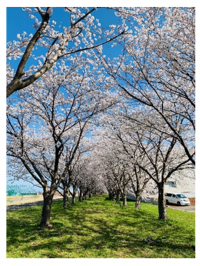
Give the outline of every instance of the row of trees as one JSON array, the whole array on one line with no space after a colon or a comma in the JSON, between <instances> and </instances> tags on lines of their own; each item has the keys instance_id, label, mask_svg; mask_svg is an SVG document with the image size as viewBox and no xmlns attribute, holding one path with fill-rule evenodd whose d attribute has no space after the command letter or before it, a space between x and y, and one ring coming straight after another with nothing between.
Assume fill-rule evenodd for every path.
<instances>
[{"instance_id":1,"label":"row of trees","mask_svg":"<svg viewBox=\"0 0 200 266\"><path fill-rule=\"evenodd\" d=\"M172 176L179 171L187 169L192 169L193 165L185 153L186 152L175 137L159 131L155 129L164 126L156 113L154 114L144 110L140 111L135 109L133 113L117 110L114 112L113 117L109 113L109 117L104 117L104 129L100 131L96 148L96 155L101 163L102 172L104 172L104 176L107 181L107 188L110 193L121 194L123 199L124 205L126 205L126 200L127 190L136 195L136 208L140 208L141 195L144 198L158 191L159 219L167 219L164 191L164 187L167 180ZM177 128L179 125L179 121L177 121ZM180 133L184 134L187 132L183 131Z\"/></svg>"},{"instance_id":2,"label":"row of trees","mask_svg":"<svg viewBox=\"0 0 200 266\"><path fill-rule=\"evenodd\" d=\"M18 98L8 101L7 110L7 127L8 139L7 149L9 158L8 162L9 168L13 169L13 176L23 177L26 172L30 176L43 188L44 202L42 219L41 224L48 224L50 220L50 212L53 196L61 184L64 191L64 206L67 206L69 190L73 182L73 170L81 154L89 150L87 134L90 125L94 116L110 107L114 102L113 97L108 97L109 93L106 83L103 79L96 83L94 78L97 76L91 74L89 79L85 73L87 72L87 62L82 61L80 66L80 56L69 68L63 64L53 67L50 71L43 75L42 79L36 83L32 84L25 92L18 93ZM13 164L20 163L20 167L24 168L25 173L21 171L15 173L16 170Z\"/></svg>"},{"instance_id":3,"label":"row of trees","mask_svg":"<svg viewBox=\"0 0 200 266\"><path fill-rule=\"evenodd\" d=\"M8 63L7 110L7 149L9 174L18 179L35 180L43 190L44 203L40 225L46 226L50 225L50 214L53 196L57 190L62 191L64 208L68 206L68 196L73 186L72 200L75 204L75 191L79 191L80 197L107 191L111 198L122 196L124 205L126 205L126 195L128 190L136 194L136 208L140 208L140 199L158 191L158 205L159 219L167 219L164 191L164 184L174 173L187 169L193 169L195 164L194 141L195 119L194 111L195 101L194 12L194 8L112 8L106 11L114 13L119 19L119 25L110 25L108 30L104 30L98 20L93 15L98 9L66 8L70 21L69 25L63 27L63 32L55 31L54 22L49 23L53 8L25 9L36 22L36 33L29 38L18 36L19 42L8 43L8 58L18 58L19 62L18 69L14 72ZM36 45L45 46L48 52L40 56L44 62L31 66L24 72L26 63ZM117 49L117 57L107 58L103 52L102 44L112 44L109 49ZM38 21L37 14L41 17L42 21Z\"/></svg>"}]
</instances>

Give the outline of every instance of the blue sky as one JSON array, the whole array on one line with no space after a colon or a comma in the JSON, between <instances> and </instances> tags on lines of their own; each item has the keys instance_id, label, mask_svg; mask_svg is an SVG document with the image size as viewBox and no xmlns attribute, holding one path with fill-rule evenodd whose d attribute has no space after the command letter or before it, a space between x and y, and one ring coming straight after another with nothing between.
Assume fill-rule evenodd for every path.
<instances>
[{"instance_id":1,"label":"blue sky","mask_svg":"<svg viewBox=\"0 0 200 266\"><path fill-rule=\"evenodd\" d=\"M28 13L22 10L22 7L7 7L6 10L7 24L6 33L6 42L10 41L17 40L17 34L21 35L24 31L27 32L27 36L30 34L34 34L36 30L33 26L35 20L30 18ZM113 10L109 10L105 8L99 8L91 14L98 18L101 24L102 28L107 27L111 24L118 24L120 18L116 17ZM50 19L50 21L56 21L55 29L61 31L59 27L61 21L63 26L69 27L69 12L65 12L63 7L53 7L53 14ZM117 55L118 50L115 46L112 50L112 54L110 53L110 49L108 49L108 45L104 45L103 51L109 56ZM18 60L12 62L12 67L17 67ZM35 16L35 14L40 21L39 13L33 13ZM39 55L41 54L38 49L37 54ZM30 60L27 65L30 64Z\"/></svg>"},{"instance_id":2,"label":"blue sky","mask_svg":"<svg viewBox=\"0 0 200 266\"><path fill-rule=\"evenodd\" d=\"M33 19L29 18L29 17L28 13L22 10L22 7L8 7L6 8L7 20L7 40L13 41L16 37L18 33L23 33L21 32L25 31L29 34L34 32L34 30L32 26L34 21ZM114 14L112 14L111 10L107 10L104 8L100 8L92 13L94 16L100 20L103 27L104 27L108 26L113 20L113 24L117 22L117 20L118 20ZM50 20L55 20L57 23L62 22L63 25L69 25L68 21L69 15L69 13L64 11L64 7L54 7L53 10L53 14Z\"/></svg>"}]
</instances>

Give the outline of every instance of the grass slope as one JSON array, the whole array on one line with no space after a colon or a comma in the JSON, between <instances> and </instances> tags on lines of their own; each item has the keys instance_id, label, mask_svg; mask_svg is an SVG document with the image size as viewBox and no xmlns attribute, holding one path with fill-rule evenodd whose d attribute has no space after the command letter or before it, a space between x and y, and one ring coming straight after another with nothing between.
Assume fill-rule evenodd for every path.
<instances>
[{"instance_id":1,"label":"grass slope","mask_svg":"<svg viewBox=\"0 0 200 266\"><path fill-rule=\"evenodd\" d=\"M134 202L128 202L128 206L124 208L112 201L108 200L106 195L94 197L86 201L78 202L75 206L71 206L67 209L63 209L62 202L54 202L52 207L51 222L53 227L49 229L39 227L40 218L42 207L40 206L27 208L7 213L7 258L195 258L195 252L193 248L195 244L195 214L176 210L168 209L168 221L162 221L158 220L158 213L157 206L145 203L141 203L141 210L134 209Z\"/></svg>"}]
</instances>

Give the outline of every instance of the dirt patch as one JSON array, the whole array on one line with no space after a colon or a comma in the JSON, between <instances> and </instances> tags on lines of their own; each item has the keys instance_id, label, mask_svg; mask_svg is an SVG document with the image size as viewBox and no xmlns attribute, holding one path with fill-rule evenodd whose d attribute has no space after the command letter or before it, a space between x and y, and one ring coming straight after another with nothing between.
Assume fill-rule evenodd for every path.
<instances>
[{"instance_id":1,"label":"dirt patch","mask_svg":"<svg viewBox=\"0 0 200 266\"><path fill-rule=\"evenodd\" d=\"M7 204L6 204L7 206L16 205L20 205L30 203L38 202L43 201L43 196L41 195L26 195L22 196L7 196ZM58 199L62 198L62 197L58 195L54 195L54 199Z\"/></svg>"},{"instance_id":2,"label":"dirt patch","mask_svg":"<svg viewBox=\"0 0 200 266\"><path fill-rule=\"evenodd\" d=\"M195 206L195 198L189 198L190 202L190 206Z\"/></svg>"}]
</instances>

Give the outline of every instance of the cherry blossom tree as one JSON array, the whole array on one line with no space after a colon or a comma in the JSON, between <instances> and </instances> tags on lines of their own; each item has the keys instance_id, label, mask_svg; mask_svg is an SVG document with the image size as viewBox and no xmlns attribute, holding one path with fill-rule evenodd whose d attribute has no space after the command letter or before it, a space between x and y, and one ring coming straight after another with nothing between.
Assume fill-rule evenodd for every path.
<instances>
[{"instance_id":1,"label":"cherry blossom tree","mask_svg":"<svg viewBox=\"0 0 200 266\"><path fill-rule=\"evenodd\" d=\"M194 168L189 158L185 155L185 151L178 141L176 137L173 137L161 132L159 135L156 129L155 131L156 125L155 127L156 121L158 126L158 121L156 114L154 117L154 123L155 123L153 127L146 127L145 129L143 125L139 126L137 123L137 128L133 134L133 138L137 141L137 145L140 151L141 155L145 155L145 159L141 161L137 160L137 164L140 169L146 174L157 184L158 190L158 205L159 219L167 219L167 215L166 208L164 192L164 186L168 178L172 176L175 172L180 171L187 169ZM176 130L181 134L183 129L180 127L180 123L177 119ZM152 117L151 120L152 125Z\"/></svg>"},{"instance_id":2,"label":"cherry blossom tree","mask_svg":"<svg viewBox=\"0 0 200 266\"><path fill-rule=\"evenodd\" d=\"M66 58L71 55L79 53L79 54L92 49L97 49L100 53L102 50L102 45L110 42L125 33L123 27L113 25L112 30L103 30L103 29L99 20L93 16L98 8L93 8L67 7L63 8L66 13L66 21L62 21L61 29L57 27L55 20L51 20L53 17L53 8L51 7L44 8L39 7L35 8L24 8L22 9L30 15L28 16L36 22L32 25L36 29L35 33L28 36L26 32L17 34L18 41L8 42L7 47L7 55L8 61L14 59L19 61L16 72L8 62L7 69L7 98L14 92L22 89L28 86L43 75L47 71L52 68L55 63L61 58ZM27 68L27 61L31 58L38 60L31 66ZM40 57L34 53L35 48L39 48L43 46Z\"/></svg>"},{"instance_id":3,"label":"cherry blossom tree","mask_svg":"<svg viewBox=\"0 0 200 266\"><path fill-rule=\"evenodd\" d=\"M100 59L107 72L113 79L121 90L121 96L125 98L133 101L133 107L136 103L147 106L158 113L169 129L167 132L177 139L184 149L186 154L192 163L195 164L194 152L195 108L195 8L138 8L131 11L122 9L120 14L129 26L129 34L124 35L124 41L119 43L123 46L123 55L110 60L103 58ZM185 134L180 134L174 126L178 117L181 117L180 122L187 130ZM138 15L134 14L138 11ZM159 128L160 132L163 129Z\"/></svg>"},{"instance_id":4,"label":"cherry blossom tree","mask_svg":"<svg viewBox=\"0 0 200 266\"><path fill-rule=\"evenodd\" d=\"M136 141L132 138L132 133L133 133L132 129L126 130L123 124L123 130L120 130L121 126L118 125L118 129L115 128L116 139L119 141L119 146L121 143L122 149L121 153L124 153L125 160L129 162L129 167L127 173L127 174L129 178L128 189L129 194L130 192L134 194L136 198L135 206L136 210L141 208L141 198L142 196L144 200L146 198L151 194L156 194L155 183L145 172L144 173L141 169L138 164L138 161L143 163L144 165L145 158L145 154L144 154L140 151Z\"/></svg>"},{"instance_id":5,"label":"cherry blossom tree","mask_svg":"<svg viewBox=\"0 0 200 266\"><path fill-rule=\"evenodd\" d=\"M142 192L144 192L145 187L150 179L143 173L139 176L138 172L135 173L136 166L135 151L134 143L129 143L126 138L128 137L128 133L125 127L125 124L120 122L121 118L115 111L115 114L111 119L110 115L104 115L102 120L106 121L108 122L104 122L104 132L101 131L100 135L98 136L99 142L96 148L96 155L101 165L100 164L101 173L104 177L104 181L108 191L110 199L114 199L114 196L116 196L116 202L119 203L120 195L122 196L123 206L126 206L127 192L127 188L130 192L130 187L135 188L134 192L136 192L137 198L136 205L139 209L139 204ZM140 152L138 156L141 156Z\"/></svg>"},{"instance_id":6,"label":"cherry blossom tree","mask_svg":"<svg viewBox=\"0 0 200 266\"><path fill-rule=\"evenodd\" d=\"M116 202L119 203L119 198L120 194L122 196L123 206L127 206L127 187L130 180L129 174L128 173L129 167L128 167L126 162L123 160L118 157L120 157L118 153L117 155L114 150L112 151L115 158L115 160L110 161L109 167L108 172L109 170L109 176L116 184L117 189L116 198Z\"/></svg>"},{"instance_id":7,"label":"cherry blossom tree","mask_svg":"<svg viewBox=\"0 0 200 266\"><path fill-rule=\"evenodd\" d=\"M121 177L125 167L127 176L128 182L138 197L138 205L136 201L136 206L139 207L141 192L143 197L158 190L158 205L159 219L167 219L164 192L164 186L168 178L177 172L194 168L189 158L187 157L183 148L178 141L176 137L169 133L170 130L157 113L147 106L144 108L139 106L132 110L125 101L117 108L113 108L114 117L104 116L104 132L99 133L99 144L97 153L99 153L107 173L106 177L114 187L119 188L119 182L121 182ZM180 122L182 118L180 115L174 122L174 126L179 134L183 135L187 132L187 128ZM123 162L123 168L120 168L121 172L119 170L120 162ZM109 111L109 116L113 113ZM123 189L119 192L123 193ZM157 188L155 190L155 184Z\"/></svg>"},{"instance_id":8,"label":"cherry blossom tree","mask_svg":"<svg viewBox=\"0 0 200 266\"><path fill-rule=\"evenodd\" d=\"M92 145L88 143L84 146L84 149L82 149L81 155L77 159L75 164L73 168L72 181L71 186L72 184L72 192L70 192L70 193L72 197L72 204L75 204L75 197L78 192L79 196L79 201L85 200L89 198L91 198L92 195L96 195L100 193L105 193L107 192L105 187L102 181L102 178L99 170L98 163L95 159L93 155L93 152L88 150L88 145L92 147ZM83 151L85 149L86 153L84 152Z\"/></svg>"},{"instance_id":9,"label":"cherry blossom tree","mask_svg":"<svg viewBox=\"0 0 200 266\"><path fill-rule=\"evenodd\" d=\"M76 68L75 65L67 67L63 63L58 67L54 66L50 71L45 73L42 78L24 91L20 92L17 97L10 99L7 108L7 132L8 136L7 155L13 159L8 162L22 165L31 176L43 189L43 193L44 201L41 222L41 226L49 226L52 201L54 194L67 174L71 174L71 168L83 136L89 129L89 123L95 115L112 105L114 100L108 92L106 88L106 83L105 79L93 80L96 76L91 74L90 78L84 73L87 69L87 62L83 57L82 68ZM79 63L81 59L79 56Z\"/></svg>"},{"instance_id":10,"label":"cherry blossom tree","mask_svg":"<svg viewBox=\"0 0 200 266\"><path fill-rule=\"evenodd\" d=\"M132 122L132 120L128 119L127 114L128 110L127 105L123 103L117 111L116 107L113 115L112 120L109 121L108 126L110 133L110 140L116 144L117 150L117 154L120 154L124 162L124 166L126 166L126 171L128 183L127 190L132 193L136 196L135 208L140 209L141 196L144 199L153 194L156 194L157 191L155 182L145 173L138 167L138 162L149 164L145 159L145 154L140 150L136 139L133 138L133 133L137 129L138 125ZM139 114L141 113L137 110L134 111ZM121 110L123 106L123 111ZM141 121L141 117L139 120Z\"/></svg>"},{"instance_id":11,"label":"cherry blossom tree","mask_svg":"<svg viewBox=\"0 0 200 266\"><path fill-rule=\"evenodd\" d=\"M72 197L72 204L75 204L75 197L79 187L80 181L80 180L84 180L86 174L84 174L85 169L84 164L85 166L84 154L89 151L90 147L88 138L87 137L83 135L73 160L66 174L61 182L61 191L62 191L61 195L63 195L63 205L65 208L69 206L69 193ZM68 150L68 158L70 158L73 154L70 148ZM72 188L72 193L70 189L70 188ZM70 146L73 147L73 146L74 145Z\"/></svg>"}]
</instances>

